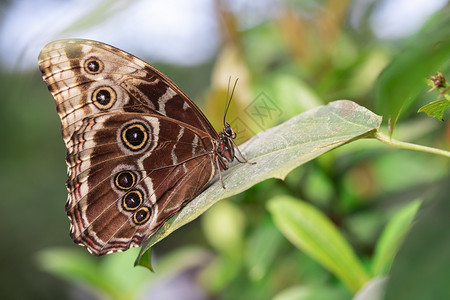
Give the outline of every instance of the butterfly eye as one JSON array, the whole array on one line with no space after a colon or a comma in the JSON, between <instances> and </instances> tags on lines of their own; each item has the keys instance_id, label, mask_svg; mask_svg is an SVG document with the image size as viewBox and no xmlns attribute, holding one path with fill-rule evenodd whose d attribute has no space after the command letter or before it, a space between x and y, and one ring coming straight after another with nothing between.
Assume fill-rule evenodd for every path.
<instances>
[{"instance_id":1,"label":"butterfly eye","mask_svg":"<svg viewBox=\"0 0 450 300\"><path fill-rule=\"evenodd\" d=\"M127 148L133 151L138 151L145 147L148 140L148 131L145 126L141 123L133 123L125 127L122 131L121 137L122 141Z\"/></svg>"},{"instance_id":2,"label":"butterfly eye","mask_svg":"<svg viewBox=\"0 0 450 300\"><path fill-rule=\"evenodd\" d=\"M150 217L150 209L144 206L144 207L139 208L134 214L133 217L134 224L135 223L139 225L144 224Z\"/></svg>"},{"instance_id":3,"label":"butterfly eye","mask_svg":"<svg viewBox=\"0 0 450 300\"><path fill-rule=\"evenodd\" d=\"M85 61L84 65L84 69L87 73L92 74L96 74L100 73L103 69L103 65L101 61L94 57L91 58Z\"/></svg>"},{"instance_id":4,"label":"butterfly eye","mask_svg":"<svg viewBox=\"0 0 450 300\"><path fill-rule=\"evenodd\" d=\"M116 100L116 94L112 88L108 87L100 87L94 91L92 98L92 100L96 107L102 110L104 110L108 109L112 107Z\"/></svg>"},{"instance_id":5,"label":"butterfly eye","mask_svg":"<svg viewBox=\"0 0 450 300\"><path fill-rule=\"evenodd\" d=\"M129 192L121 199L123 199L122 204L123 208L128 211L133 211L135 210L142 204L143 200L142 192L139 190L134 190Z\"/></svg>"},{"instance_id":6,"label":"butterfly eye","mask_svg":"<svg viewBox=\"0 0 450 300\"><path fill-rule=\"evenodd\" d=\"M233 140L236 136L236 133L234 131L228 123L227 122L223 130L224 132L227 136L232 138Z\"/></svg>"},{"instance_id":7,"label":"butterfly eye","mask_svg":"<svg viewBox=\"0 0 450 300\"><path fill-rule=\"evenodd\" d=\"M117 174L116 174L114 182L116 187L122 190L126 190L134 186L136 179L135 175L132 172L128 171L123 171Z\"/></svg>"}]
</instances>

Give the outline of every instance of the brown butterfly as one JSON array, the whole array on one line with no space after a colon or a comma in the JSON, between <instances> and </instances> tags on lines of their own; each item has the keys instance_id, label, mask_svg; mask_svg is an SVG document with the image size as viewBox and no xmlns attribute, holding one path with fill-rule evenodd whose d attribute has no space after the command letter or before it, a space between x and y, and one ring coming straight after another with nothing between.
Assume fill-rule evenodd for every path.
<instances>
[{"instance_id":1,"label":"brown butterfly","mask_svg":"<svg viewBox=\"0 0 450 300\"><path fill-rule=\"evenodd\" d=\"M235 132L225 121L222 132L216 132L205 116L189 97L168 78L152 66L126 52L100 42L77 39L54 41L44 47L39 56L39 65L43 78L54 98L62 125L62 135L68 151L66 158L68 170L66 211L71 223L70 235L75 242L86 247L93 255L103 255L139 246L153 234L169 218L199 194L211 181L218 171L222 181L221 170L225 170L234 159L243 162L235 156Z\"/></svg>"}]
</instances>

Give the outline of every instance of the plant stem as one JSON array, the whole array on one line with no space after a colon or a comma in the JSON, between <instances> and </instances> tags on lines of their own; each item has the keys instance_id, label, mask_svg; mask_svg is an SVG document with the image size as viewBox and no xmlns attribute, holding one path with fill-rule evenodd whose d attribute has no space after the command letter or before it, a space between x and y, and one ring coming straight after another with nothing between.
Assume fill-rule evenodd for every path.
<instances>
[{"instance_id":1,"label":"plant stem","mask_svg":"<svg viewBox=\"0 0 450 300\"><path fill-rule=\"evenodd\" d=\"M409 143L395 140L390 138L382 133L378 131L377 131L374 137L384 143L388 145L396 148L412 150L417 151L426 152L439 155L450 158L450 152L448 151L443 150L425 146Z\"/></svg>"}]
</instances>

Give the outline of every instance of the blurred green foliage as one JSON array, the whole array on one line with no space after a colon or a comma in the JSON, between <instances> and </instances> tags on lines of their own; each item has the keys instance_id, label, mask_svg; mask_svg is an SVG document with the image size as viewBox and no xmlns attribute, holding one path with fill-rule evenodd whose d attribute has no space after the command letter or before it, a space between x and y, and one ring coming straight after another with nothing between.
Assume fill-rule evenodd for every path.
<instances>
[{"instance_id":1,"label":"blurred green foliage","mask_svg":"<svg viewBox=\"0 0 450 300\"><path fill-rule=\"evenodd\" d=\"M68 221L64 213L65 191L65 150L59 132L60 125L51 96L41 79L36 65L36 71L18 74L1 70L0 133L2 144L0 155L0 188L2 192L0 228L2 264L0 278L2 296L6 299L85 299L89 297L113 299L168 299L172 295L184 295L186 299L352 299L363 284L387 275L386 285L373 285L380 289L386 287L385 299L446 299L450 294L448 284L450 266L449 207L449 159L431 154L390 148L375 140L361 140L336 149L292 171L284 181L272 179L258 184L245 192L218 203L197 220L176 231L153 248L154 273L132 265L137 252L133 250L100 258L91 257L86 250L73 244L68 235ZM438 72L450 79L449 27L450 11L448 6L432 16L418 32L403 40L381 41L374 37L366 20L357 31L348 24L350 1L327 0L315 5L300 1L283 2L284 7L274 18L249 28L239 30L235 16L223 7L218 9L225 38L215 60L203 66L188 68L161 65L157 67L173 79L198 102L214 125L221 125L227 78L235 73L240 79L229 120L241 122L243 141L258 131L269 128L313 107L343 98L352 100L384 117L383 131L392 133L397 139L447 150L450 146L448 111L443 116L444 122L416 112L420 107L441 97L436 90L430 91L424 80ZM251 105L256 98L270 101L274 114L263 122L252 114ZM205 88L209 77L212 85Z\"/></svg>"}]
</instances>

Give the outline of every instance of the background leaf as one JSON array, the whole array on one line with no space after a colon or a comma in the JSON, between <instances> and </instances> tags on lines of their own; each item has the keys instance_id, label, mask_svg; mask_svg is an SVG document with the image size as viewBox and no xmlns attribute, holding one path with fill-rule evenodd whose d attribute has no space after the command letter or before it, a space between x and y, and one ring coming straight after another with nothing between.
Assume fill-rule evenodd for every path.
<instances>
[{"instance_id":1,"label":"background leaf","mask_svg":"<svg viewBox=\"0 0 450 300\"><path fill-rule=\"evenodd\" d=\"M267 219L251 234L247 243L246 254L246 261L250 279L254 280L254 281L262 279L270 270L270 268L283 241L283 237L274 225L272 219Z\"/></svg>"},{"instance_id":2,"label":"background leaf","mask_svg":"<svg viewBox=\"0 0 450 300\"><path fill-rule=\"evenodd\" d=\"M417 111L420 112L425 112L428 116L433 117L435 117L442 121L444 120L444 114L446 110L450 107L450 101L446 99L440 99L442 100L437 100L423 106Z\"/></svg>"},{"instance_id":3,"label":"background leaf","mask_svg":"<svg viewBox=\"0 0 450 300\"><path fill-rule=\"evenodd\" d=\"M77 249L51 248L39 252L36 257L36 261L44 270L83 287L85 291L79 298L99 299L126 300L142 299L142 293L147 292L158 299L162 298L161 294L167 296L167 293L161 293L161 286L175 276L181 276L184 272L188 274L206 262L211 257L205 250L193 247L185 247L172 252L161 260L158 265L158 277L142 268L133 268L129 260L136 255L137 249L131 249L125 252L109 255L100 260L95 257L86 255Z\"/></svg>"},{"instance_id":4,"label":"background leaf","mask_svg":"<svg viewBox=\"0 0 450 300\"><path fill-rule=\"evenodd\" d=\"M377 243L373 259L372 274L375 276L386 274L390 267L391 263L398 248L403 240L404 235L406 234L410 227L413 219L422 201L413 201L401 209L394 215L386 226Z\"/></svg>"},{"instance_id":5,"label":"background leaf","mask_svg":"<svg viewBox=\"0 0 450 300\"><path fill-rule=\"evenodd\" d=\"M275 223L279 229L294 245L315 259L339 278L353 291L357 291L370 279L350 246L333 223L319 210L310 204L288 196L279 196L270 200L267 207L273 216Z\"/></svg>"},{"instance_id":6,"label":"background leaf","mask_svg":"<svg viewBox=\"0 0 450 300\"><path fill-rule=\"evenodd\" d=\"M428 299L433 300L446 299L450 299L450 288L449 284L450 272L450 261L449 257L450 249L450 236L447 231L450 226L450 203L449 199L450 189L450 176L443 180L447 184L442 186L433 193L432 197L428 197L419 211L415 222L405 239L393 262L387 287L385 300L403 299L416 300Z\"/></svg>"}]
</instances>

